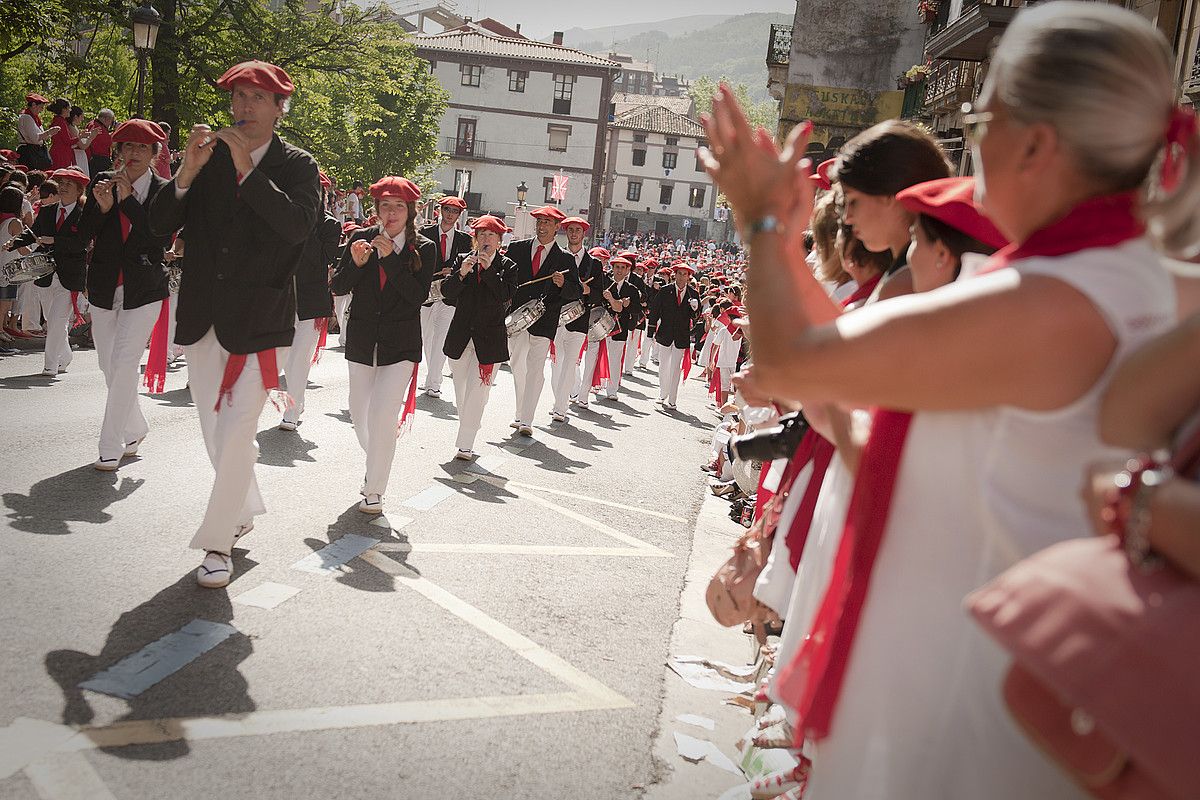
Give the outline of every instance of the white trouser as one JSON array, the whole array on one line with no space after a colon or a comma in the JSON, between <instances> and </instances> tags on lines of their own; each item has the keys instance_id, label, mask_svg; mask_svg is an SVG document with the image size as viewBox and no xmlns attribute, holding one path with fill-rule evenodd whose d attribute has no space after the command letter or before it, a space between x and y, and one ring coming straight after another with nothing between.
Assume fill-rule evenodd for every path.
<instances>
[{"instance_id":1,"label":"white trouser","mask_svg":"<svg viewBox=\"0 0 1200 800\"><path fill-rule=\"evenodd\" d=\"M649 338L648 347L651 358L656 365L660 364L662 355L662 348L657 340L647 334Z\"/></svg>"},{"instance_id":2,"label":"white trouser","mask_svg":"<svg viewBox=\"0 0 1200 800\"><path fill-rule=\"evenodd\" d=\"M621 358L624 351L624 343L610 338L605 340L607 352L609 378L598 386L598 396L605 393L609 397L616 397L621 383ZM594 371L599 358L600 342L589 340L583 365L583 370L576 391L580 403L586 405L591 388Z\"/></svg>"},{"instance_id":3,"label":"white trouser","mask_svg":"<svg viewBox=\"0 0 1200 800\"><path fill-rule=\"evenodd\" d=\"M358 441L366 455L365 494L376 494L382 496L386 492L396 448L399 419L407 398L407 393L416 364L410 361L402 361L391 365L374 367L349 361L349 403L351 418Z\"/></svg>"},{"instance_id":4,"label":"white trouser","mask_svg":"<svg viewBox=\"0 0 1200 800\"><path fill-rule=\"evenodd\" d=\"M309 374L319 338L318 320L302 320L296 318L293 342L284 365L288 393L294 402L284 411L283 420L298 424L304 408L304 398Z\"/></svg>"},{"instance_id":5,"label":"white trouser","mask_svg":"<svg viewBox=\"0 0 1200 800\"><path fill-rule=\"evenodd\" d=\"M637 330L628 333L626 342L624 344L623 366L622 373L631 375L638 356L638 338L641 332Z\"/></svg>"},{"instance_id":6,"label":"white trouser","mask_svg":"<svg viewBox=\"0 0 1200 800\"><path fill-rule=\"evenodd\" d=\"M732 379L736 369L736 360L726 362L722 364L723 358L714 365L719 370L720 376L720 384L723 396L726 400L729 398L732 386ZM718 396L717 400L720 401L722 398Z\"/></svg>"},{"instance_id":7,"label":"white trouser","mask_svg":"<svg viewBox=\"0 0 1200 800\"><path fill-rule=\"evenodd\" d=\"M586 333L570 331L560 324L554 341L555 357L552 361L551 378L554 400L553 410L560 415L567 415L570 397L576 393L579 380L581 360L579 356L586 337Z\"/></svg>"},{"instance_id":8,"label":"white trouser","mask_svg":"<svg viewBox=\"0 0 1200 800\"><path fill-rule=\"evenodd\" d=\"M645 330L639 330L637 334L640 352L637 364L644 368L648 366L653 349L656 344L652 338L648 336Z\"/></svg>"},{"instance_id":9,"label":"white trouser","mask_svg":"<svg viewBox=\"0 0 1200 800\"><path fill-rule=\"evenodd\" d=\"M214 410L229 354L219 343L212 328L198 342L185 346L189 388L199 416L203 436L215 477L203 520L190 544L192 548L230 553L237 527L250 522L254 516L264 513L265 507L253 472L259 449L256 440L257 424L267 397L257 355L247 355L244 367L233 386L231 397L222 401L219 413ZM287 358L287 348L277 348L277 358Z\"/></svg>"},{"instance_id":10,"label":"white trouser","mask_svg":"<svg viewBox=\"0 0 1200 800\"><path fill-rule=\"evenodd\" d=\"M421 324L424 359L426 368L423 389L440 391L446 358L443 350L448 331L456 309L438 300L431 305L421 307Z\"/></svg>"},{"instance_id":11,"label":"white trouser","mask_svg":"<svg viewBox=\"0 0 1200 800\"><path fill-rule=\"evenodd\" d=\"M537 404L545 382L545 365L549 351L551 339L538 336L532 336L525 330L509 338L510 364L514 378L516 397L516 420L526 426L532 426Z\"/></svg>"},{"instance_id":12,"label":"white trouser","mask_svg":"<svg viewBox=\"0 0 1200 800\"><path fill-rule=\"evenodd\" d=\"M172 360L176 358L183 353L183 347L175 343L175 335L177 323L178 293L169 294L170 307L169 305L168 330L168 358Z\"/></svg>"},{"instance_id":13,"label":"white trouser","mask_svg":"<svg viewBox=\"0 0 1200 800\"><path fill-rule=\"evenodd\" d=\"M15 312L21 317L21 329L26 332L40 330L43 311L40 289L30 280L19 285Z\"/></svg>"},{"instance_id":14,"label":"white trouser","mask_svg":"<svg viewBox=\"0 0 1200 800\"><path fill-rule=\"evenodd\" d=\"M473 342L469 342L460 358L450 360L459 425L456 441L456 447L461 450L472 450L475 439L481 426L482 418L499 365L494 365L491 380L485 385L480 379L480 367Z\"/></svg>"},{"instance_id":15,"label":"white trouser","mask_svg":"<svg viewBox=\"0 0 1200 800\"><path fill-rule=\"evenodd\" d=\"M64 369L73 361L68 336L72 321L73 311L71 292L63 287L55 272L49 287L36 287L46 321L45 326L46 337L45 348L44 369L56 371Z\"/></svg>"},{"instance_id":16,"label":"white trouser","mask_svg":"<svg viewBox=\"0 0 1200 800\"><path fill-rule=\"evenodd\" d=\"M144 437L150 429L140 409L138 396L139 366L148 340L160 313L162 303L154 302L129 310L122 308L123 286L117 286L114 294L112 311L92 305L92 333L100 367L105 377L107 396L99 443L100 459L121 459L126 445Z\"/></svg>"},{"instance_id":17,"label":"white trouser","mask_svg":"<svg viewBox=\"0 0 1200 800\"><path fill-rule=\"evenodd\" d=\"M334 309L339 328L339 346L344 347L346 342L346 313L352 298L352 293L334 297Z\"/></svg>"},{"instance_id":18,"label":"white trouser","mask_svg":"<svg viewBox=\"0 0 1200 800\"><path fill-rule=\"evenodd\" d=\"M660 385L659 400L665 400L672 404L676 404L679 387L681 381L683 362L686 350L670 346L660 346L660 355L659 379Z\"/></svg>"}]
</instances>

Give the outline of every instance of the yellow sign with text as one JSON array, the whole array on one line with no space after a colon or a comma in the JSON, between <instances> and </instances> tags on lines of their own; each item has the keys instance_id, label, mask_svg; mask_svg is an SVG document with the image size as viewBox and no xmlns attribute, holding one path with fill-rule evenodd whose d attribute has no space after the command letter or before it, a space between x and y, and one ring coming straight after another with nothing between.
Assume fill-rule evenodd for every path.
<instances>
[{"instance_id":1,"label":"yellow sign with text","mask_svg":"<svg viewBox=\"0 0 1200 800\"><path fill-rule=\"evenodd\" d=\"M873 91L849 88L824 87L792 84L787 87L781 110L781 120L793 123L810 119L818 127L865 128L883 120L900 117L903 108L904 91Z\"/></svg>"}]
</instances>

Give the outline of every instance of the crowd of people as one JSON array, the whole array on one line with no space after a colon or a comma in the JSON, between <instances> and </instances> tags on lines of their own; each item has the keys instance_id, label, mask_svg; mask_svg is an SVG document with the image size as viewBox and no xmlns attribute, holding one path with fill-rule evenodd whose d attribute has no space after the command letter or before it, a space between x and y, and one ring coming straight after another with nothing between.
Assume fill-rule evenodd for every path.
<instances>
[{"instance_id":1,"label":"crowd of people","mask_svg":"<svg viewBox=\"0 0 1200 800\"><path fill-rule=\"evenodd\" d=\"M1200 659L1200 642L1188 618L1196 609L1200 380L1193 360L1200 342L1194 288L1200 243L1200 141L1194 109L1178 105L1173 56L1161 34L1133 12L1102 4L1055 2L1022 11L1002 36L975 107L963 111L976 177L952 177L946 155L922 127L895 119L863 131L820 166L802 159L811 126L799 125L782 148L751 126L726 89L705 122L710 144L699 156L731 203L748 246L748 328L754 350L713 442L712 491L740 504L736 517L749 527L708 591L717 621L754 629L765 644L756 746L787 751L791 765L750 785L754 798L1194 798L1200 791L1193 749L1169 743L1200 740L1197 682L1175 669Z\"/></svg>"},{"instance_id":2,"label":"crowd of people","mask_svg":"<svg viewBox=\"0 0 1200 800\"><path fill-rule=\"evenodd\" d=\"M254 478L256 424L268 398L278 399L283 430L301 426L307 375L331 325L337 325L349 367L351 421L365 457L360 512L381 513L399 433L413 421L417 390L439 397L448 361L459 422L452 458L471 461L499 364L509 363L515 384L515 435L531 437L540 407L553 424L571 424L571 410L619 398L622 375L656 364L661 408L672 413L692 368L701 372L718 414L711 460L712 491L738 503L734 516L749 529L708 593L716 618L768 632L758 746L786 749L795 765L753 784L753 797L830 798L1197 797L1200 785L1184 750L1148 747L1132 719L1189 742L1200 740L1196 689L1158 676L1159 664L1196 662L1196 637L1141 635L1200 575L1197 413L1200 408L1200 296L1182 277L1200 252L1200 131L1194 111L1178 106L1170 46L1141 16L1112 6L1061 1L1022 11L1001 39L979 99L963 117L976 177L955 177L939 144L918 124L893 120L868 128L815 168L803 158L812 125L799 125L781 147L750 124L727 88L716 97L699 157L732 206L746 248L603 232L551 205L534 210L535 236L517 241L499 216L468 217L462 198L440 197L432 224L422 226L422 191L404 176L383 176L340 199L313 158L274 132L294 89L284 69L261 61L236 64L221 79L236 124L219 130L193 125L173 173L155 172L167 136L157 124L131 119L111 131L112 165L81 158L106 142L77 129L81 117L59 103L48 129L38 119L45 98L31 94L18 157L27 168L0 178L0 261L51 251L56 268L39 279L33 300L1 295L2 311L22 327L46 321L46 376L58 375L72 358L65 334L86 296L108 395L96 469L115 470L149 432L137 405L137 368L148 340L150 385L179 347L216 479L191 547L204 552L196 580L206 588L230 583L232 550L266 508ZM1141 605L1108 614L1093 582L1046 579L1062 604L1134 620L1104 639L1081 612L1063 621L1030 576L1062 568L1041 555L1080 538L1101 547L1072 562L1082 572L1115 553L1122 583ZM1101 699L1104 682L1079 688L1077 660L1050 651L1064 642L1139 690ZM1147 649L1143 675L1121 676L1129 652ZM49 137L50 173L26 163ZM177 296L164 268L181 264ZM1167 576L1143 592L1151 569ZM1038 636L1053 621L1061 637Z\"/></svg>"}]
</instances>

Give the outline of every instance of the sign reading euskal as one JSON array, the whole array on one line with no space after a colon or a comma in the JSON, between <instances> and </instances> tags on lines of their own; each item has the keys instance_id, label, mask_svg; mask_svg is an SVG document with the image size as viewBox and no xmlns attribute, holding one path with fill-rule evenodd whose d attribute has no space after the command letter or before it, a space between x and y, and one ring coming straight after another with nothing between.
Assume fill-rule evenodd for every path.
<instances>
[{"instance_id":1,"label":"sign reading euskal","mask_svg":"<svg viewBox=\"0 0 1200 800\"><path fill-rule=\"evenodd\" d=\"M793 84L788 86L781 110L781 119L790 122L798 122L811 119L817 127L825 126L851 128L864 128L887 119L899 117L902 111L904 93L900 91L873 91L851 88L825 87Z\"/></svg>"}]
</instances>

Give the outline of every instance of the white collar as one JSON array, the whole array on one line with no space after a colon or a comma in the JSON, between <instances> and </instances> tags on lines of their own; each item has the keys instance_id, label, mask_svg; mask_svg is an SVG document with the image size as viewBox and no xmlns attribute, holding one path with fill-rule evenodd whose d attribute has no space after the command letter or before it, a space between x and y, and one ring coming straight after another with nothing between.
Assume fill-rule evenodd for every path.
<instances>
[{"instance_id":1,"label":"white collar","mask_svg":"<svg viewBox=\"0 0 1200 800\"><path fill-rule=\"evenodd\" d=\"M62 205L60 202L60 209L66 213L62 216L68 216L72 213L76 206L78 201L77 201L67 205Z\"/></svg>"},{"instance_id":2,"label":"white collar","mask_svg":"<svg viewBox=\"0 0 1200 800\"><path fill-rule=\"evenodd\" d=\"M533 243L533 248L535 252L538 247L542 247L546 250L544 251L548 251L552 248L557 246L557 241L553 240L548 244L544 244L534 236Z\"/></svg>"},{"instance_id":3,"label":"white collar","mask_svg":"<svg viewBox=\"0 0 1200 800\"><path fill-rule=\"evenodd\" d=\"M148 191L151 183L151 169L147 169L144 174L132 183L133 195L139 204L144 204L148 195Z\"/></svg>"},{"instance_id":4,"label":"white collar","mask_svg":"<svg viewBox=\"0 0 1200 800\"><path fill-rule=\"evenodd\" d=\"M273 140L273 137L267 141L267 142L251 151L250 150L250 155L253 165L257 167L265 155Z\"/></svg>"},{"instance_id":5,"label":"white collar","mask_svg":"<svg viewBox=\"0 0 1200 800\"><path fill-rule=\"evenodd\" d=\"M397 252L402 251L405 244L406 236L404 229L395 237L391 237L394 244L395 250ZM386 235L386 230L385 232L381 226L381 231Z\"/></svg>"}]
</instances>

